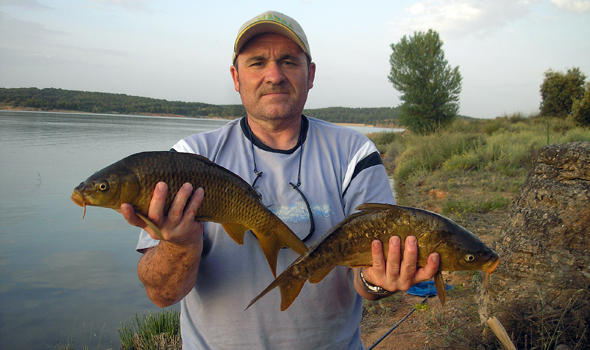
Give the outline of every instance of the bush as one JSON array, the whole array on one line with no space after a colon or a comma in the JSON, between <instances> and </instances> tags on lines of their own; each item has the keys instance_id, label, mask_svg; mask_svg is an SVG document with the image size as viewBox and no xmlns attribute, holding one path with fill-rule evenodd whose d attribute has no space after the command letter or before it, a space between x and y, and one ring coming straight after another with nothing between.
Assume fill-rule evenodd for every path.
<instances>
[{"instance_id":1,"label":"bush","mask_svg":"<svg viewBox=\"0 0 590 350\"><path fill-rule=\"evenodd\" d=\"M575 101L572 110L573 119L578 125L583 126L590 126L590 83L586 83L586 90L582 99Z\"/></svg>"},{"instance_id":2,"label":"bush","mask_svg":"<svg viewBox=\"0 0 590 350\"><path fill-rule=\"evenodd\" d=\"M551 69L545 72L545 78L540 88L542 100L540 110L542 116L560 117L564 118L571 113L574 101L582 98L584 94L584 84L586 77L578 68L567 69L567 73L556 72Z\"/></svg>"}]
</instances>

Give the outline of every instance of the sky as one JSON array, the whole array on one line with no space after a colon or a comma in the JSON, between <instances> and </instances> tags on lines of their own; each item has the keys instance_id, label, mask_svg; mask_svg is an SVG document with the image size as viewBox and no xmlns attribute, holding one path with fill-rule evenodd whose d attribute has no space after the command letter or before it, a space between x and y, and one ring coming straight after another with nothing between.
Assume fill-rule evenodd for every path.
<instances>
[{"instance_id":1,"label":"sky","mask_svg":"<svg viewBox=\"0 0 590 350\"><path fill-rule=\"evenodd\" d=\"M436 30L441 36L446 59L451 67L458 66L463 79L460 97L460 114L478 118L492 118L520 113L527 115L537 112L541 101L539 90L546 70L563 71L577 66L590 77L590 0L365 0L361 1L297 0L283 1L113 0L0 0L0 88L26 87L49 88L116 93L177 101L217 104L240 104L239 95L234 89L229 70L236 33L244 22L267 10L279 11L297 20L305 30L317 68L314 86L310 92L306 108L343 107L397 107L401 95L389 81L391 45L418 31Z\"/></svg>"}]
</instances>

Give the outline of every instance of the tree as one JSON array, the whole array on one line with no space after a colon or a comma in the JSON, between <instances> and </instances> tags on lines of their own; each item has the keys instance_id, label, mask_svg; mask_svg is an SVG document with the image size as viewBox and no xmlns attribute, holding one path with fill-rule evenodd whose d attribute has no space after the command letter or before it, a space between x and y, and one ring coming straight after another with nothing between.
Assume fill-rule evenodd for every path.
<instances>
[{"instance_id":1,"label":"tree","mask_svg":"<svg viewBox=\"0 0 590 350\"><path fill-rule=\"evenodd\" d=\"M574 121L578 124L582 126L590 126L590 82L585 84L585 92L582 99L574 101L572 109L572 113Z\"/></svg>"},{"instance_id":2,"label":"tree","mask_svg":"<svg viewBox=\"0 0 590 350\"><path fill-rule=\"evenodd\" d=\"M400 108L400 123L409 127L411 131L422 134L426 134L434 131L441 127L449 124L455 117L459 110L459 99L462 78L459 72L459 67L451 68L445 58L442 48L443 43L437 32L430 29L427 33L421 32L414 32L414 36L408 37L404 36L399 43L390 45L393 51L390 57L391 71L388 77L394 88L403 94L400 98L403 102Z\"/></svg>"},{"instance_id":3,"label":"tree","mask_svg":"<svg viewBox=\"0 0 590 350\"><path fill-rule=\"evenodd\" d=\"M540 107L540 115L564 118L572 113L573 101L582 99L584 95L584 83L586 76L577 68L568 69L566 75L561 72L556 72L550 69L544 73L545 77L540 89L542 99Z\"/></svg>"}]
</instances>

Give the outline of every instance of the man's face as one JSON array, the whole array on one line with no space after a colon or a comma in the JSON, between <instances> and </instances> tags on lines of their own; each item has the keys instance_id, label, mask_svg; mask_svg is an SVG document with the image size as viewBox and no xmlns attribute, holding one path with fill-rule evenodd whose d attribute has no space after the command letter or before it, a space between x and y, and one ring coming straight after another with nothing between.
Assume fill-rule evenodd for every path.
<instances>
[{"instance_id":1,"label":"man's face","mask_svg":"<svg viewBox=\"0 0 590 350\"><path fill-rule=\"evenodd\" d=\"M308 65L307 56L296 43L286 37L276 34L261 34L251 39L242 49L236 59L236 67L232 66L231 71L236 91L240 93L242 101L249 116L258 119L269 121L299 117L303 110L307 98L308 90L312 88L315 74L315 63Z\"/></svg>"}]
</instances>

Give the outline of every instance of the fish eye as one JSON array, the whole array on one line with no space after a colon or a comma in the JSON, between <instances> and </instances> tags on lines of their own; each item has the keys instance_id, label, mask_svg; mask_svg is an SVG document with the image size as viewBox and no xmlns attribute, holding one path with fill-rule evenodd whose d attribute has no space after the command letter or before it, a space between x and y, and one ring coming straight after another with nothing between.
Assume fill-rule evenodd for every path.
<instances>
[{"instance_id":1,"label":"fish eye","mask_svg":"<svg viewBox=\"0 0 590 350\"><path fill-rule=\"evenodd\" d=\"M464 260L467 262L471 262L475 260L475 256L471 254L467 254L464 256Z\"/></svg>"},{"instance_id":2,"label":"fish eye","mask_svg":"<svg viewBox=\"0 0 590 350\"><path fill-rule=\"evenodd\" d=\"M104 181L102 181L98 186L99 190L102 191L107 191L109 189L109 185L108 182Z\"/></svg>"}]
</instances>

